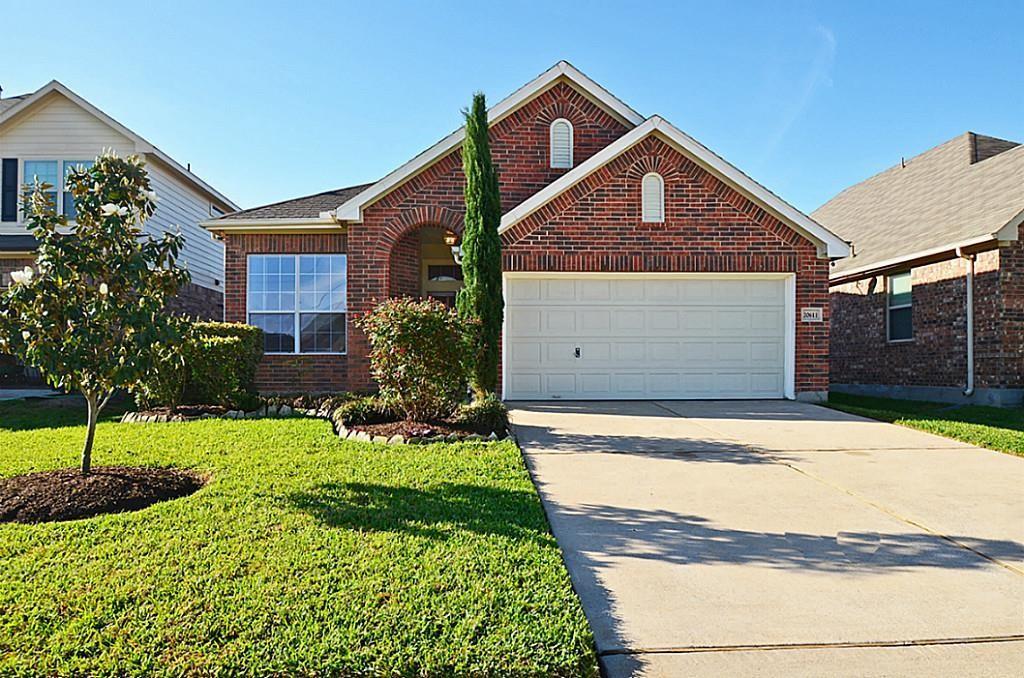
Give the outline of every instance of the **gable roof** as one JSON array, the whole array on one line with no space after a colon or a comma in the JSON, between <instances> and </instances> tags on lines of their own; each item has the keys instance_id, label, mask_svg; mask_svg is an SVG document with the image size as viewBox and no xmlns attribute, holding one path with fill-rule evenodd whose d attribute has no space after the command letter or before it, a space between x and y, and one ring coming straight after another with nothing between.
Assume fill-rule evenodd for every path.
<instances>
[{"instance_id":1,"label":"gable roof","mask_svg":"<svg viewBox=\"0 0 1024 678\"><path fill-rule=\"evenodd\" d=\"M723 181L760 205L789 226L820 246L829 258L848 257L850 250L849 244L821 225L789 204L710 150L659 116L653 116L505 214L502 218L499 232L505 231L649 136L656 134L685 155Z\"/></svg>"},{"instance_id":2,"label":"gable roof","mask_svg":"<svg viewBox=\"0 0 1024 678\"><path fill-rule=\"evenodd\" d=\"M358 185L331 190L242 210L221 216L206 222L210 227L227 222L246 220L275 220L320 219L322 214L336 208L339 203L347 200L373 184Z\"/></svg>"},{"instance_id":3,"label":"gable roof","mask_svg":"<svg viewBox=\"0 0 1024 678\"><path fill-rule=\"evenodd\" d=\"M968 246L1017 239L1016 227L1024 217L1024 147L1014 142L967 132L844 190L813 213L814 218L855 244L855 255L836 265L830 275L833 279L848 278Z\"/></svg>"},{"instance_id":4,"label":"gable roof","mask_svg":"<svg viewBox=\"0 0 1024 678\"><path fill-rule=\"evenodd\" d=\"M490 126L504 118L526 103L561 81L567 81L630 128L642 123L644 119L640 114L567 62L563 60L511 94L488 110L488 121ZM362 221L362 209L412 178L461 145L465 136L465 127L463 126L356 195L338 205L335 212L338 219L344 221Z\"/></svg>"},{"instance_id":5,"label":"gable roof","mask_svg":"<svg viewBox=\"0 0 1024 678\"><path fill-rule=\"evenodd\" d=\"M19 100L13 105L0 109L0 127L26 113L35 105L55 93L60 94L133 142L137 153L148 155L156 158L169 168L184 181L221 204L230 210L238 210L239 206L149 142L108 115L72 91L57 80L52 80L35 92L21 97L11 97Z\"/></svg>"}]
</instances>

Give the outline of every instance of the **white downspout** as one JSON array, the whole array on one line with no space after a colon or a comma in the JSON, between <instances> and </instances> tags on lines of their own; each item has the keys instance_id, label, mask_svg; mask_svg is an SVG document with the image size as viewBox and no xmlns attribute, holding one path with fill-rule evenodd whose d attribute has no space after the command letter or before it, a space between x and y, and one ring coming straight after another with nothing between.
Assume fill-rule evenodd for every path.
<instances>
[{"instance_id":1,"label":"white downspout","mask_svg":"<svg viewBox=\"0 0 1024 678\"><path fill-rule=\"evenodd\" d=\"M974 324L973 295L975 264L975 256L971 254L965 254L960 246L956 250L957 256L967 261L966 292L966 303L965 307L966 321L966 355L967 367L966 386L962 393L968 398L974 394L975 388L974 343Z\"/></svg>"}]
</instances>

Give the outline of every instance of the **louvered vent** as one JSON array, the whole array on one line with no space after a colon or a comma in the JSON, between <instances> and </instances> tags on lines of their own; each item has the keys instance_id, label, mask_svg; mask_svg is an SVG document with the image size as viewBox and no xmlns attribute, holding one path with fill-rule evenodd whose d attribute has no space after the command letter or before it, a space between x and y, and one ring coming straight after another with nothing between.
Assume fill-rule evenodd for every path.
<instances>
[{"instance_id":1,"label":"louvered vent","mask_svg":"<svg viewBox=\"0 0 1024 678\"><path fill-rule=\"evenodd\" d=\"M651 172L642 178L642 221L659 223L664 221L664 188L662 176Z\"/></svg>"},{"instance_id":2,"label":"louvered vent","mask_svg":"<svg viewBox=\"0 0 1024 678\"><path fill-rule=\"evenodd\" d=\"M550 129L551 163L551 168L571 168L573 164L573 130L570 122L564 119L560 119L553 122Z\"/></svg>"}]
</instances>

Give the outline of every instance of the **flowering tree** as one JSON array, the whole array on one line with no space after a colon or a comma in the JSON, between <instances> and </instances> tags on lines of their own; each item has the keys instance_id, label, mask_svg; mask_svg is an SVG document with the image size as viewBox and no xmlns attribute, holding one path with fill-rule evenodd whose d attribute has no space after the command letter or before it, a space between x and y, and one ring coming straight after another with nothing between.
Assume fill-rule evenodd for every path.
<instances>
[{"instance_id":1,"label":"flowering tree","mask_svg":"<svg viewBox=\"0 0 1024 678\"><path fill-rule=\"evenodd\" d=\"M106 152L90 168L80 167L68 175L67 188L75 198L76 222L69 225L66 217L57 213L46 191L53 187L37 183L25 192L23 207L29 228L39 243L36 271L28 267L11 275L13 283L0 297L0 348L37 368L54 387L82 392L88 406L88 427L81 458L81 472L88 475L97 417L117 388L131 388L153 368L156 346L172 344L180 334L179 321L165 313L166 303L189 278L187 271L174 266L183 240L179 234L165 234L160 241L142 233L142 223L155 212L156 199L142 161L135 156L123 159Z\"/></svg>"}]
</instances>

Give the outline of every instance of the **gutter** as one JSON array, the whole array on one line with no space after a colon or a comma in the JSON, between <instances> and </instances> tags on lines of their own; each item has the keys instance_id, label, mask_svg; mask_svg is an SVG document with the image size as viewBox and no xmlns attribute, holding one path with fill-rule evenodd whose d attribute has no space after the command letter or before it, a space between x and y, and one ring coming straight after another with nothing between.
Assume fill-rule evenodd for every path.
<instances>
[{"instance_id":1,"label":"gutter","mask_svg":"<svg viewBox=\"0 0 1024 678\"><path fill-rule=\"evenodd\" d=\"M955 254L967 262L966 291L965 313L966 317L966 362L967 366L966 385L963 391L963 396L972 397L975 391L974 341L974 320L973 295L975 264L975 254L965 254L962 248L958 247Z\"/></svg>"},{"instance_id":2,"label":"gutter","mask_svg":"<svg viewBox=\"0 0 1024 678\"><path fill-rule=\"evenodd\" d=\"M998 234L985 235L949 245L916 252L898 257L881 261L861 267L842 271L829 276L829 285L834 286L881 274L890 270L916 266L958 256L957 252L969 248L974 252L998 248L1000 239Z\"/></svg>"}]
</instances>

